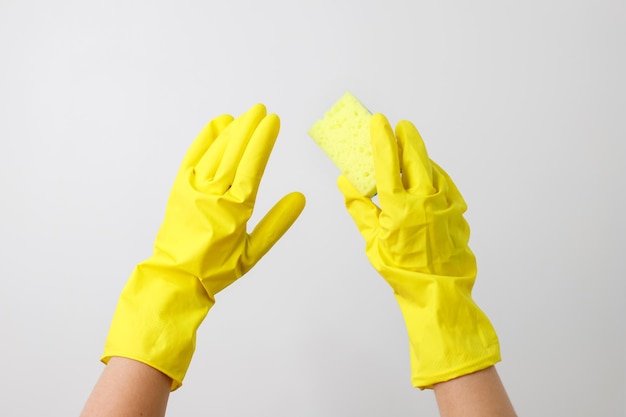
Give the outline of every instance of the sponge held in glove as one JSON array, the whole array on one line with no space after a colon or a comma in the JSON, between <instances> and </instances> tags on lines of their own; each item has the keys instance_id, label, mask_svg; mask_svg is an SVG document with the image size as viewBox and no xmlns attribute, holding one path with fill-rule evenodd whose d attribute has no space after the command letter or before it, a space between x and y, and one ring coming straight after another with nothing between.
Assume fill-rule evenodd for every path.
<instances>
[{"instance_id":1,"label":"sponge held in glove","mask_svg":"<svg viewBox=\"0 0 626 417\"><path fill-rule=\"evenodd\" d=\"M346 176L359 192L366 196L370 197L376 194L376 186L373 155L370 134L370 121L372 114L350 93L346 93L325 113L324 118L320 119L309 129L308 133L311 137L341 171Z\"/></svg>"}]
</instances>

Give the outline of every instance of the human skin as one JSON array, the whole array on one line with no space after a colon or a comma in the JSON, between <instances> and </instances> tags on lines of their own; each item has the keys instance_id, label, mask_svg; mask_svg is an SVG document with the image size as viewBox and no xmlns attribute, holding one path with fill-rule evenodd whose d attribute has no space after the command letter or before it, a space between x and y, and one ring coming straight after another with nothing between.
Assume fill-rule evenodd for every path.
<instances>
[{"instance_id":1,"label":"human skin","mask_svg":"<svg viewBox=\"0 0 626 417\"><path fill-rule=\"evenodd\" d=\"M80 417L164 417L166 409L172 382L171 378L157 370L141 362L121 357L112 357L103 371L84 407Z\"/></svg>"},{"instance_id":2,"label":"human skin","mask_svg":"<svg viewBox=\"0 0 626 417\"><path fill-rule=\"evenodd\" d=\"M516 414L495 367L492 366L484 370L469 374L444 382L433 385L434 391L441 417L516 417Z\"/></svg>"},{"instance_id":3,"label":"human skin","mask_svg":"<svg viewBox=\"0 0 626 417\"><path fill-rule=\"evenodd\" d=\"M165 416L171 385L171 379L157 370L143 363L122 357L112 357L95 386L82 412L80 417L129 417L133 416L154 417L161 417ZM517 417L495 367L490 368L434 385L434 391L441 417Z\"/></svg>"}]
</instances>

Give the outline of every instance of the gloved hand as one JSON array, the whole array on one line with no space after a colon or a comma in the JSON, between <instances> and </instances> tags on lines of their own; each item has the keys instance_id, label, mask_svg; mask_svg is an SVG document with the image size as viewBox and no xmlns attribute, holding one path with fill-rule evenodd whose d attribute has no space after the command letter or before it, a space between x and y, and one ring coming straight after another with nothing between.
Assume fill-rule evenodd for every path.
<instances>
[{"instance_id":1,"label":"gloved hand","mask_svg":"<svg viewBox=\"0 0 626 417\"><path fill-rule=\"evenodd\" d=\"M106 342L102 361L106 363L114 355L142 361L172 378L172 391L181 385L194 351L196 330L215 301L215 295L251 269L297 219L305 204L304 196L299 193L288 194L271 209L251 233L247 233L247 222L251 217L259 184L279 130L279 118L275 115L267 115L264 105L255 105L246 113L234 120L229 115L220 116L209 123L192 144L185 157L176 178L166 207L165 218L157 235L152 256L137 266L122 291Z\"/></svg>"},{"instance_id":2,"label":"gloved hand","mask_svg":"<svg viewBox=\"0 0 626 417\"><path fill-rule=\"evenodd\" d=\"M371 134L375 164L375 172L380 207L359 193L345 177L339 176L338 185L345 198L346 206L366 242L366 254L374 267L392 287L406 323L410 344L412 380L415 387L430 388L434 384L487 368L500 360L499 343L495 332L487 317L472 300L471 293L477 272L475 258L468 245L470 228L463 217L466 204L451 178L429 158L421 137L416 128L408 120L398 123L395 136L386 118L378 113L371 118Z\"/></svg>"}]
</instances>

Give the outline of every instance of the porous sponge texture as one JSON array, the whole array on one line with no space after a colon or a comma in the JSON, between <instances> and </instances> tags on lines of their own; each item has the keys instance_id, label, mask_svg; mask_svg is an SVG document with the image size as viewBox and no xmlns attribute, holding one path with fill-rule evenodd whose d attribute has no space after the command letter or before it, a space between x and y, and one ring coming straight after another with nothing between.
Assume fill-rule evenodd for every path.
<instances>
[{"instance_id":1,"label":"porous sponge texture","mask_svg":"<svg viewBox=\"0 0 626 417\"><path fill-rule=\"evenodd\" d=\"M358 190L364 195L370 197L376 193L376 188L374 164L370 134L370 121L372 114L350 93L346 93L326 112L323 119L319 120L309 129L308 133L311 137Z\"/></svg>"}]
</instances>

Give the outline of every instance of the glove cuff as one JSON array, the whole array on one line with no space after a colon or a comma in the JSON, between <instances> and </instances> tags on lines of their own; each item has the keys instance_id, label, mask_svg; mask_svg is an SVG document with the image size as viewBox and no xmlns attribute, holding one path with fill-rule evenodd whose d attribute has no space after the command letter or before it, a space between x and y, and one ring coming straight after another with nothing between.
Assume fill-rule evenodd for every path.
<instances>
[{"instance_id":1,"label":"glove cuff","mask_svg":"<svg viewBox=\"0 0 626 417\"><path fill-rule=\"evenodd\" d=\"M172 391L181 386L195 349L196 331L214 303L197 278L187 274L151 264L149 260L136 267L121 293L112 321L101 361L105 363L113 356L124 357L142 362L160 371L172 379Z\"/></svg>"},{"instance_id":2,"label":"glove cuff","mask_svg":"<svg viewBox=\"0 0 626 417\"><path fill-rule=\"evenodd\" d=\"M488 368L501 360L498 337L488 318L471 297L471 289L474 282L474 276L464 277L451 277L418 273L412 272L410 277L403 277L402 282L411 284L405 286L395 294L406 323L410 345L412 384L419 389L431 388L435 384Z\"/></svg>"}]
</instances>

